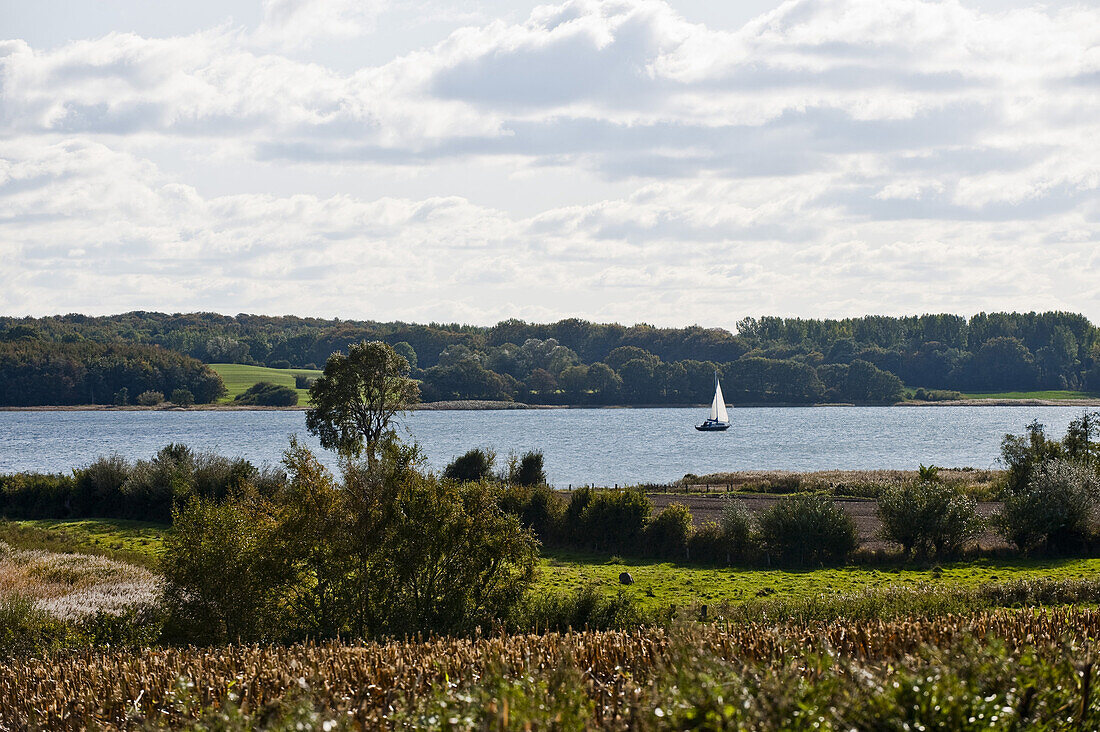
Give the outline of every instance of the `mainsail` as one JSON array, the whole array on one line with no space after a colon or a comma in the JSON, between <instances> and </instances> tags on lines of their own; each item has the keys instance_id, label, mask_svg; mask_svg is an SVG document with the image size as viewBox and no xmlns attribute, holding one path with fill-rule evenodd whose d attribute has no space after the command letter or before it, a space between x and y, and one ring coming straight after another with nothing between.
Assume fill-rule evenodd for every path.
<instances>
[{"instance_id":1,"label":"mainsail","mask_svg":"<svg viewBox=\"0 0 1100 732\"><path fill-rule=\"evenodd\" d=\"M722 422L728 422L729 420L726 406L717 373L716 371L715 378L715 392L710 411L710 419Z\"/></svg>"}]
</instances>

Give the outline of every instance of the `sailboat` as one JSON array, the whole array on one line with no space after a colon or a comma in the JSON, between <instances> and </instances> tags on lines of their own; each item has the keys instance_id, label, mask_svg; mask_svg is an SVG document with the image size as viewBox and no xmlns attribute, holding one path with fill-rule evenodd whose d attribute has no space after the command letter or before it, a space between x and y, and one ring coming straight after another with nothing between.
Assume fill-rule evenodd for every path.
<instances>
[{"instance_id":1,"label":"sailboat","mask_svg":"<svg viewBox=\"0 0 1100 732\"><path fill-rule=\"evenodd\" d=\"M722 431L727 430L730 426L727 410L720 384L717 371L715 371L715 392L713 400L711 404L709 418L700 425L696 425L696 429L700 431Z\"/></svg>"}]
</instances>

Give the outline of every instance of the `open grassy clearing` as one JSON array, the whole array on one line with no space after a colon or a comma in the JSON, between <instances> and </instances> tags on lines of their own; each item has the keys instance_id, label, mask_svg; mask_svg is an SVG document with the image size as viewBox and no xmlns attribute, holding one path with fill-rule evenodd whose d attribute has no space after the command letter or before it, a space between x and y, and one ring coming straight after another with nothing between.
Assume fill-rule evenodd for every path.
<instances>
[{"instance_id":1,"label":"open grassy clearing","mask_svg":"<svg viewBox=\"0 0 1100 732\"><path fill-rule=\"evenodd\" d=\"M1100 558L1072 559L983 559L946 564L939 568L849 567L794 570L747 569L696 566L566 552L546 551L541 563L539 589L555 593L567 593L590 584L610 596L621 592L639 602L644 608L653 610L674 605L738 603L759 597L800 598L823 593L846 593L890 586L916 586L922 583L971 587L987 582L1001 583L1033 578L1068 579L1095 578L1100 572ZM628 571L635 581L632 585L620 585L619 574Z\"/></svg>"},{"instance_id":2,"label":"open grassy clearing","mask_svg":"<svg viewBox=\"0 0 1100 732\"><path fill-rule=\"evenodd\" d=\"M1039 578L1058 580L1097 578L1100 574L1100 558L1044 559L981 559L945 564L939 567L843 567L802 570L742 568L702 566L545 549L536 591L566 594L591 584L609 596L622 592L649 611L676 605L739 603L761 597L796 599L824 593L847 593L891 586L913 587L926 582L931 585L973 587L986 582L1002 583ZM89 520L71 521L39 520L0 522L0 540L19 549L44 549L55 552L76 552L96 554L155 568L167 526L153 523L117 520ZM628 570L634 579L634 585L620 585L619 574Z\"/></svg>"},{"instance_id":3,"label":"open grassy clearing","mask_svg":"<svg viewBox=\"0 0 1100 732\"><path fill-rule=\"evenodd\" d=\"M1043 390L1039 391L984 392L962 393L965 399L1025 399L1048 400L1084 400L1100 398L1100 394L1079 391L1061 390Z\"/></svg>"},{"instance_id":4,"label":"open grassy clearing","mask_svg":"<svg viewBox=\"0 0 1100 732\"><path fill-rule=\"evenodd\" d=\"M93 554L148 567L156 566L163 544L163 535L168 527L162 524L115 519L87 519L70 521L52 520L0 521L0 541L18 549L40 549L52 552Z\"/></svg>"},{"instance_id":5,"label":"open grassy clearing","mask_svg":"<svg viewBox=\"0 0 1100 732\"><path fill-rule=\"evenodd\" d=\"M232 402L234 398L255 384L264 381L295 389L299 398L299 405L306 405L308 401L308 390L295 388L295 375L318 377L323 373L319 370L299 369L277 369L260 366L237 364L208 364L221 377L228 390L228 395L221 400L222 403Z\"/></svg>"}]
</instances>

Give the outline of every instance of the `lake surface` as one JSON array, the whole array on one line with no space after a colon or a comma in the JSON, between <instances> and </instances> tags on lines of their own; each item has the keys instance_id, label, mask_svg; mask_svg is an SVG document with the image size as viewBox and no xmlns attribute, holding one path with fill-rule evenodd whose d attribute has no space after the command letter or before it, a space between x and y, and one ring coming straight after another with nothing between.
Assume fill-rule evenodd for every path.
<instances>
[{"instance_id":1,"label":"lake surface","mask_svg":"<svg viewBox=\"0 0 1100 732\"><path fill-rule=\"evenodd\" d=\"M403 416L399 431L421 443L433 470L473 447L490 447L504 460L510 452L542 449L549 478L557 487L586 484L606 485L672 481L686 474L748 469L914 469L921 463L949 467L998 468L999 444L1004 433L1021 433L1034 418L1046 425L1049 435L1061 436L1082 407L828 407L740 408L729 411L733 426L725 433L699 433L692 427L706 416L703 408L513 410L509 411L418 411ZM0 412L0 471L66 471L113 452L130 459L148 458L168 442L182 442L198 450L245 457L257 464L278 462L292 434L323 452L304 428L304 412L63 411L55 412Z\"/></svg>"}]
</instances>

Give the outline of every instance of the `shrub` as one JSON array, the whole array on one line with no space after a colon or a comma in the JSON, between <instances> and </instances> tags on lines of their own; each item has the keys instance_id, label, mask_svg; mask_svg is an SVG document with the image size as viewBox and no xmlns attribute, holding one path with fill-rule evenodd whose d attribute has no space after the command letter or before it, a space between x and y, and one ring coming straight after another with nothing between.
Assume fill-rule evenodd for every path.
<instances>
[{"instance_id":1,"label":"shrub","mask_svg":"<svg viewBox=\"0 0 1100 732\"><path fill-rule=\"evenodd\" d=\"M298 394L289 387L277 385L273 383L261 381L255 384L245 391L235 397L235 402L242 405L269 406L293 406L298 404Z\"/></svg>"},{"instance_id":2,"label":"shrub","mask_svg":"<svg viewBox=\"0 0 1100 732\"><path fill-rule=\"evenodd\" d=\"M291 364L289 360L283 359L279 359L268 362L268 367L276 369L291 369Z\"/></svg>"},{"instance_id":3,"label":"shrub","mask_svg":"<svg viewBox=\"0 0 1100 732\"><path fill-rule=\"evenodd\" d=\"M653 518L644 530L645 550L658 556L680 558L685 556L688 540L691 534L693 522L691 513L687 506L673 502Z\"/></svg>"},{"instance_id":4,"label":"shrub","mask_svg":"<svg viewBox=\"0 0 1100 732\"><path fill-rule=\"evenodd\" d=\"M443 475L445 479L461 482L468 482L484 480L490 478L496 454L492 451L473 448L463 455L452 460L444 470Z\"/></svg>"},{"instance_id":5,"label":"shrub","mask_svg":"<svg viewBox=\"0 0 1100 732\"><path fill-rule=\"evenodd\" d=\"M1092 512L1096 502L1098 487L1096 475L1070 462L1059 460L1050 460L1033 469L1025 488L1007 494L1002 511L995 518L995 524L1003 537L1025 552L1042 547L1056 551L1068 549L1081 544L1089 535Z\"/></svg>"},{"instance_id":6,"label":"shrub","mask_svg":"<svg viewBox=\"0 0 1100 732\"><path fill-rule=\"evenodd\" d=\"M155 406L165 401L164 394L158 391L147 390L138 395L136 399L136 404L143 406Z\"/></svg>"},{"instance_id":7,"label":"shrub","mask_svg":"<svg viewBox=\"0 0 1100 732\"><path fill-rule=\"evenodd\" d=\"M561 495L545 484L533 486L510 485L504 492L501 501L502 510L518 517L523 525L532 530L544 542L556 542L565 537L564 522L566 503Z\"/></svg>"},{"instance_id":8,"label":"shrub","mask_svg":"<svg viewBox=\"0 0 1100 732\"><path fill-rule=\"evenodd\" d=\"M857 546L857 535L853 519L824 494L802 494L783 498L759 517L759 528L763 548L768 555L782 562L804 565L841 561Z\"/></svg>"},{"instance_id":9,"label":"shrub","mask_svg":"<svg viewBox=\"0 0 1100 732\"><path fill-rule=\"evenodd\" d=\"M901 545L905 554L926 558L934 555L938 558L955 554L967 543L979 536L984 523L977 513L975 502L951 486L931 480L918 480L884 486L880 492L877 505L877 513L882 525L881 533L884 539Z\"/></svg>"},{"instance_id":10,"label":"shrub","mask_svg":"<svg viewBox=\"0 0 1100 732\"><path fill-rule=\"evenodd\" d=\"M727 546L727 552L733 555L745 553L750 544L750 536L752 528L752 516L742 501L732 498L727 498L723 508L720 525L723 538Z\"/></svg>"},{"instance_id":11,"label":"shrub","mask_svg":"<svg viewBox=\"0 0 1100 732\"><path fill-rule=\"evenodd\" d=\"M303 374L295 374L295 388L300 389L308 389L316 382L316 378Z\"/></svg>"},{"instance_id":12,"label":"shrub","mask_svg":"<svg viewBox=\"0 0 1100 732\"><path fill-rule=\"evenodd\" d=\"M688 541L688 558L694 561L717 563L728 563L732 560L727 548L727 543L720 524L713 521L708 521L694 531Z\"/></svg>"},{"instance_id":13,"label":"shrub","mask_svg":"<svg viewBox=\"0 0 1100 732\"><path fill-rule=\"evenodd\" d=\"M166 632L171 639L204 643L235 642L273 638L281 626L279 620L280 592L286 585L287 578L280 573L283 565L273 550L273 526L255 504L242 501L216 502L193 496L187 504L173 512L173 529L165 536L163 563L165 581L164 600L168 613Z\"/></svg>"},{"instance_id":14,"label":"shrub","mask_svg":"<svg viewBox=\"0 0 1100 732\"><path fill-rule=\"evenodd\" d=\"M176 405L185 407L192 406L195 402L194 396L190 390L181 388L179 388L172 391L170 401Z\"/></svg>"},{"instance_id":15,"label":"shrub","mask_svg":"<svg viewBox=\"0 0 1100 732\"><path fill-rule=\"evenodd\" d=\"M739 559L747 559L752 543L751 531L752 527L751 515L742 501L729 496L725 502L720 522L707 522L693 533L688 544L690 559L699 561L729 564Z\"/></svg>"},{"instance_id":16,"label":"shrub","mask_svg":"<svg viewBox=\"0 0 1100 732\"><path fill-rule=\"evenodd\" d=\"M114 394L113 403L117 406L129 406L129 391L127 387L123 387Z\"/></svg>"},{"instance_id":17,"label":"shrub","mask_svg":"<svg viewBox=\"0 0 1100 732\"><path fill-rule=\"evenodd\" d=\"M580 491L574 492L574 500L586 502L575 526L577 539L589 546L599 550L629 551L637 552L644 529L652 510L652 503L642 491L631 489L608 491L590 491L583 489L588 492L585 500L579 497ZM570 509L574 508L571 501Z\"/></svg>"},{"instance_id":18,"label":"shrub","mask_svg":"<svg viewBox=\"0 0 1100 732\"><path fill-rule=\"evenodd\" d=\"M528 486L547 483L547 478L544 469L544 454L540 451L529 451L522 456L517 464L513 463L510 467L509 482L520 485Z\"/></svg>"}]
</instances>

